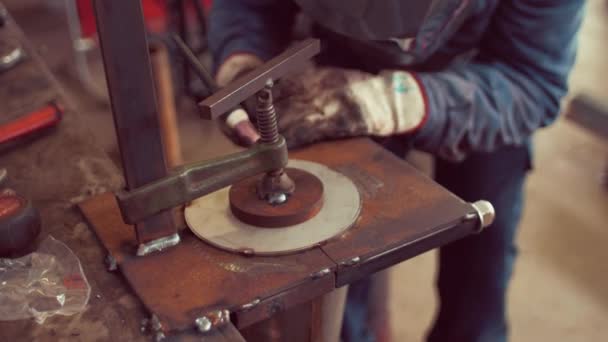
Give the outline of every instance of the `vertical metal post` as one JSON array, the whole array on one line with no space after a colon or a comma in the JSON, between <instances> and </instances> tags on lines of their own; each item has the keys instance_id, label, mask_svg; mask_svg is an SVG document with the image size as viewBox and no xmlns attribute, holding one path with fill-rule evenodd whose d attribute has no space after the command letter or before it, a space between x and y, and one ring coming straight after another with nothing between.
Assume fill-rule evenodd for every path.
<instances>
[{"instance_id":1,"label":"vertical metal post","mask_svg":"<svg viewBox=\"0 0 608 342\"><path fill-rule=\"evenodd\" d=\"M96 16L98 32L112 107L113 116L120 149L127 191L166 176L166 170L159 125L158 112L150 63L143 12L140 0L93 0ZM135 225L138 243L142 244L177 233L169 210L149 217Z\"/></svg>"}]
</instances>

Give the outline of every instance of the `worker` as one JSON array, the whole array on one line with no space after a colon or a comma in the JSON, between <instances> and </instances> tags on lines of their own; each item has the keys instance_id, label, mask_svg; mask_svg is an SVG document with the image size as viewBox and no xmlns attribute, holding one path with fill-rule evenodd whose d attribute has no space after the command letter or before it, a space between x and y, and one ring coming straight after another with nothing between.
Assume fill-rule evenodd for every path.
<instances>
[{"instance_id":1,"label":"worker","mask_svg":"<svg viewBox=\"0 0 608 342\"><path fill-rule=\"evenodd\" d=\"M291 149L318 141L355 136L382 137L387 146L400 154L411 146L435 156L435 177L438 182L466 201L485 199L494 204L497 213L494 224L481 233L440 248L437 284L439 307L433 326L427 336L428 341L502 342L507 340L506 295L516 255L515 237L523 206L523 191L526 175L532 166L532 142L534 131L553 122L560 112L560 102L567 92L567 79L575 58L576 35L581 22L584 0L539 1L531 0L441 0L437 1L389 0L382 1L362 0L215 0L210 15L208 37L215 64L217 81L224 85L280 52L289 44L296 14L305 14L297 23L312 21L312 34L322 39L324 50L318 64L279 86L276 102L280 129ZM342 332L343 341L374 341L378 335L367 326L366 296L369 279L352 285L348 297ZM235 111L226 118L226 126L242 143L251 144L259 137L244 111Z\"/></svg>"}]
</instances>

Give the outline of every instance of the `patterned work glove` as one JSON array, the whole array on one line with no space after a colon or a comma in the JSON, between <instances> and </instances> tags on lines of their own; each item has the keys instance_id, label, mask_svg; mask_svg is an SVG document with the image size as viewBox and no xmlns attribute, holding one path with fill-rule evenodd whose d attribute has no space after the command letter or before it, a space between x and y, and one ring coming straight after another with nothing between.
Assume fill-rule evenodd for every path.
<instances>
[{"instance_id":1,"label":"patterned work glove","mask_svg":"<svg viewBox=\"0 0 608 342\"><path fill-rule=\"evenodd\" d=\"M311 66L305 72L293 75L280 80L273 90L280 131L287 141L288 147L294 148L325 140L367 135L384 137L399 134L413 133L423 125L426 115L425 99L419 83L411 73L403 71L384 71L377 75L354 70L329 67L317 67ZM233 127L233 133L241 141L255 141L259 136L256 131L250 131L252 126L246 113L233 112L228 117L229 126Z\"/></svg>"}]
</instances>

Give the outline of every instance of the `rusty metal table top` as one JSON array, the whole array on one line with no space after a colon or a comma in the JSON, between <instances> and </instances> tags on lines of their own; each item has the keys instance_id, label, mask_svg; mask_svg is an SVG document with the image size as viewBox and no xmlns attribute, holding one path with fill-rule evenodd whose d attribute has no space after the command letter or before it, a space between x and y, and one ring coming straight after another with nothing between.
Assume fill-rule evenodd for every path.
<instances>
[{"instance_id":1,"label":"rusty metal table top","mask_svg":"<svg viewBox=\"0 0 608 342\"><path fill-rule=\"evenodd\" d=\"M252 257L221 251L199 240L187 230L182 231L182 244L163 252L143 257L134 257L136 245L133 229L122 222L114 197L110 194L94 197L81 204L81 209L105 247L117 260L119 267L129 283L148 309L158 317L165 332L192 330L196 318L215 310L228 309L236 325L240 329L267 318L280 311L319 296L362 277L469 234L474 230L477 222L464 220L474 209L392 154L368 139L361 138L320 144L294 153L290 157L319 162L345 174L353 180L362 194L362 213L356 224L343 235L308 251L279 257Z\"/></svg>"}]
</instances>

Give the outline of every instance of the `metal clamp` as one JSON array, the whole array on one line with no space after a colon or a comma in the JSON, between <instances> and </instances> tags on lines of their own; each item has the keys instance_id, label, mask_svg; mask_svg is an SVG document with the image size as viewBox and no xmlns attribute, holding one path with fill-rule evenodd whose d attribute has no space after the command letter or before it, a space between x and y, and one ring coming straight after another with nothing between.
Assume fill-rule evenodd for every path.
<instances>
[{"instance_id":1,"label":"metal clamp","mask_svg":"<svg viewBox=\"0 0 608 342\"><path fill-rule=\"evenodd\" d=\"M262 134L261 142L248 150L219 158L180 168L168 176L131 190L117 193L118 202L124 221L130 224L136 223L148 217L197 198L232 184L237 181L266 172L280 170L287 165L288 155L286 142L278 133L271 98L268 98L261 111L269 115L261 116L267 119L261 128ZM239 78L203 101L199 105L205 118L214 118L234 108L250 96L265 88L261 94L270 94L268 87L272 82L288 73L303 67L308 60L320 51L320 41L311 39L294 45L289 49L248 74ZM181 48L187 50L186 46Z\"/></svg>"},{"instance_id":2,"label":"metal clamp","mask_svg":"<svg viewBox=\"0 0 608 342\"><path fill-rule=\"evenodd\" d=\"M116 194L118 202L125 223L133 224L149 216L185 203L225 187L239 180L271 170L283 168L287 165L288 159L287 146L282 136L276 144L259 144L245 151L233 154L220 158L182 167L173 171L171 175L130 191L123 191Z\"/></svg>"}]
</instances>

